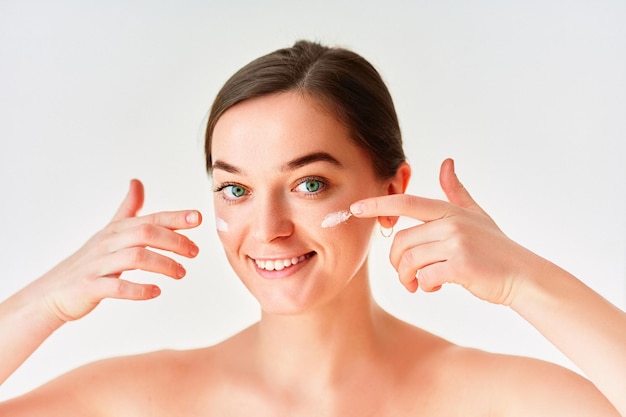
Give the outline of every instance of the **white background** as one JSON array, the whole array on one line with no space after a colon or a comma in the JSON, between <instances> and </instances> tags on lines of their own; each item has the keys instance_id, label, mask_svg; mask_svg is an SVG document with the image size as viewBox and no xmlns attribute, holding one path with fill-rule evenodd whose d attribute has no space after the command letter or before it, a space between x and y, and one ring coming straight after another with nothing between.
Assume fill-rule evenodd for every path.
<instances>
[{"instance_id":1,"label":"white background","mask_svg":"<svg viewBox=\"0 0 626 417\"><path fill-rule=\"evenodd\" d=\"M574 273L622 309L626 308L626 163L626 7L622 1L355 1L347 2L247 1L26 1L0 0L0 194L1 250L0 299L5 299L74 251L108 221L125 195L130 178L141 178L147 186L145 212L198 207L205 215L205 224L188 234L201 246L200 258L184 262L189 275L180 282L137 272L127 274L128 279L157 282L163 289L162 297L148 302L105 301L88 317L58 330L0 389L2 399L34 387L60 373L98 358L168 348L191 348L215 343L253 323L259 316L258 306L230 270L214 231L210 182L204 171L202 148L203 122L213 98L227 77L253 58L303 38L349 47L364 55L379 69L394 95L414 176L409 192L431 197L442 197L437 181L439 163L447 156L455 157L461 180L509 236ZM438 294L407 294L399 284L386 258L389 242L377 237L371 255L374 294L383 307L398 316L460 344L496 351L534 356L573 366L530 326L507 309L477 301L458 288L447 286Z\"/></svg>"}]
</instances>

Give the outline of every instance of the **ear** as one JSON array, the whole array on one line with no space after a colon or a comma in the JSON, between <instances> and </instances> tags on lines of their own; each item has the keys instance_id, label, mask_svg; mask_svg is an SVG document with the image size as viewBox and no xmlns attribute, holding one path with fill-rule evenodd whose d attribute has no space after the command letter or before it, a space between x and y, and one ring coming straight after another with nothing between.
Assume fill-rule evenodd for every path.
<instances>
[{"instance_id":1,"label":"ear","mask_svg":"<svg viewBox=\"0 0 626 417\"><path fill-rule=\"evenodd\" d=\"M402 194L406 192L411 175L411 168L407 162L402 162L398 168L395 175L385 182L385 195ZM396 224L398 217L382 216L377 218L381 226L387 228L391 228Z\"/></svg>"}]
</instances>

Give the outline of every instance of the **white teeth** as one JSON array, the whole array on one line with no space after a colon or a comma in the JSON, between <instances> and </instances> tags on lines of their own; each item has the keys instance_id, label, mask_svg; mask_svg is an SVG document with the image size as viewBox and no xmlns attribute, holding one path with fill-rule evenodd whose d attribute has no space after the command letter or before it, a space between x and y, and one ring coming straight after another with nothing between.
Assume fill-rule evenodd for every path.
<instances>
[{"instance_id":1,"label":"white teeth","mask_svg":"<svg viewBox=\"0 0 626 417\"><path fill-rule=\"evenodd\" d=\"M301 255L303 256L285 259L271 260L255 260L256 265L261 269L269 271L277 270L278 271L282 270L298 263L306 259L308 255Z\"/></svg>"}]
</instances>

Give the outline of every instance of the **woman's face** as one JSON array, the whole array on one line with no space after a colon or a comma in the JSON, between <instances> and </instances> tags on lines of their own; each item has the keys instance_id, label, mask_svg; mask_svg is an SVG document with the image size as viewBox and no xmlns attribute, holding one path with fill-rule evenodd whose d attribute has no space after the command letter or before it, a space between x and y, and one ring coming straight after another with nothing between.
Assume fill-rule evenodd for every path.
<instances>
[{"instance_id":1,"label":"woman's face","mask_svg":"<svg viewBox=\"0 0 626 417\"><path fill-rule=\"evenodd\" d=\"M357 200L386 193L386 184L376 178L368 155L348 138L348 130L321 108L315 99L293 92L289 92L249 100L232 107L224 113L215 126L212 145L214 200L216 223L228 260L245 285L259 301L264 311L283 314L302 312L333 300L353 278L367 279L366 261L370 238L376 219L351 219L332 228L321 228L324 217L330 213L348 209L350 204Z\"/></svg>"}]
</instances>

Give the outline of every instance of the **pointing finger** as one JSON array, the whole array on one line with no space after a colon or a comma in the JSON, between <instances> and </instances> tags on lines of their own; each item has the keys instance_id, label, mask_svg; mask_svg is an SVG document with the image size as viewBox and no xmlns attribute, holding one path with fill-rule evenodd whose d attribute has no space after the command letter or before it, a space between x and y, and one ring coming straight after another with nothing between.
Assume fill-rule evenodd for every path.
<instances>
[{"instance_id":1,"label":"pointing finger","mask_svg":"<svg viewBox=\"0 0 626 417\"><path fill-rule=\"evenodd\" d=\"M410 217L425 222L443 218L448 212L450 207L449 203L439 200L425 198L406 194L394 194L384 196L374 197L358 201L354 203L350 206L350 211L357 217L401 216Z\"/></svg>"},{"instance_id":2,"label":"pointing finger","mask_svg":"<svg viewBox=\"0 0 626 417\"><path fill-rule=\"evenodd\" d=\"M147 215L128 219L123 222L113 223L109 226L111 231L118 232L145 224L163 227L172 230L180 230L193 228L201 224L202 220L201 212L195 210L182 210L180 211L167 211L154 213Z\"/></svg>"}]
</instances>

